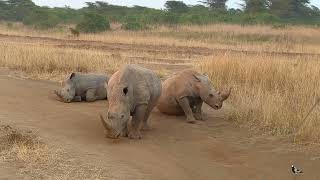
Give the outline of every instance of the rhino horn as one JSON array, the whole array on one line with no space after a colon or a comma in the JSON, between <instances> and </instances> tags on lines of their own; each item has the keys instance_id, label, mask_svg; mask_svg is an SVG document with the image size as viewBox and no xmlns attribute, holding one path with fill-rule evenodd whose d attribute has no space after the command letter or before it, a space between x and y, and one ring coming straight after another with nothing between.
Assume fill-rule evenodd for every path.
<instances>
[{"instance_id":1,"label":"rhino horn","mask_svg":"<svg viewBox=\"0 0 320 180\"><path fill-rule=\"evenodd\" d=\"M229 95L230 96L232 88L231 89L230 87L228 91L221 94L222 99L223 101L227 99L228 99Z\"/></svg>"},{"instance_id":2,"label":"rhino horn","mask_svg":"<svg viewBox=\"0 0 320 180\"><path fill-rule=\"evenodd\" d=\"M109 130L107 131L111 130L111 128L108 124L108 122L107 124L103 116L101 115L100 114L100 119L102 123L106 130Z\"/></svg>"},{"instance_id":3,"label":"rhino horn","mask_svg":"<svg viewBox=\"0 0 320 180\"><path fill-rule=\"evenodd\" d=\"M59 97L62 98L62 97L59 91L55 90L54 89L54 93Z\"/></svg>"}]
</instances>

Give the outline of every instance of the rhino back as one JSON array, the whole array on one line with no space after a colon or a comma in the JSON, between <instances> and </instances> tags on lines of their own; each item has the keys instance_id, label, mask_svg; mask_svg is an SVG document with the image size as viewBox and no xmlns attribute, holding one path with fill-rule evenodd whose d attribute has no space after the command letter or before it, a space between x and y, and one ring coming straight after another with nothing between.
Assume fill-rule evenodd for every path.
<instances>
[{"instance_id":1,"label":"rhino back","mask_svg":"<svg viewBox=\"0 0 320 180\"><path fill-rule=\"evenodd\" d=\"M103 74L87 74L77 73L74 78L73 82L75 83L76 90L76 94L77 96L81 96L85 95L86 91L93 88L96 89L105 89L105 83L108 82L109 77Z\"/></svg>"},{"instance_id":2,"label":"rhino back","mask_svg":"<svg viewBox=\"0 0 320 180\"><path fill-rule=\"evenodd\" d=\"M111 77L108 85L108 89L112 90L114 86L117 86L125 84L131 87L132 87L133 92L132 93L131 102L131 106L135 106L138 104L149 103L150 99L152 101L156 101L159 97L161 93L161 81L159 77L152 71L148 69L141 67L137 65L125 65L117 72ZM118 94L116 93L111 93L114 94Z\"/></svg>"}]
</instances>

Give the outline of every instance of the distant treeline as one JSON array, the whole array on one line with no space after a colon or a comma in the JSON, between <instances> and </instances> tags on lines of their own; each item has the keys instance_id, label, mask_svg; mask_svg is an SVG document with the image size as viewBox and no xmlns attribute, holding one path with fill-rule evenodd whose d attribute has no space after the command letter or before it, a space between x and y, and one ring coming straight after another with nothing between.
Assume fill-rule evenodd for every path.
<instances>
[{"instance_id":1,"label":"distant treeline","mask_svg":"<svg viewBox=\"0 0 320 180\"><path fill-rule=\"evenodd\" d=\"M280 26L284 24L311 24L320 25L320 9L310 4L309 0L243 0L241 9L226 9L226 0L204 0L198 5L187 5L181 1L167 1L164 10L155 9L139 6L129 7L112 5L101 1L97 1L93 3L87 2L85 7L77 10L69 7L59 8L40 7L36 5L30 0L0 0L0 20L22 22L26 25L33 26L37 28L51 28L61 24L82 24L79 26L84 26L89 23L94 26L94 23L101 23L118 22L123 24L123 28L132 30L148 28L148 26L156 24L174 25L181 24L206 24L223 22L224 23L249 24L271 24ZM110 27L108 25L104 25L106 30ZM96 18L95 22L91 21Z\"/></svg>"}]
</instances>

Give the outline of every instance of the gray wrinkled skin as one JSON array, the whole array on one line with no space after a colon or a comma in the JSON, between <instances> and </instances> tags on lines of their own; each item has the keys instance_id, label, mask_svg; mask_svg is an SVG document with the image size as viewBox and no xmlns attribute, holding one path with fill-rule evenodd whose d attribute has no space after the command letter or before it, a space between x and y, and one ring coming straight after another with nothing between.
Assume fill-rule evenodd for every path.
<instances>
[{"instance_id":1,"label":"gray wrinkled skin","mask_svg":"<svg viewBox=\"0 0 320 180\"><path fill-rule=\"evenodd\" d=\"M134 139L139 139L142 137L140 132L141 124L143 129L148 129L147 121L152 110L155 106L161 94L161 82L159 78L155 73L148 69L143 68L137 65L126 65L121 67L119 71L112 75L107 86L109 107L107 117L105 118L101 116L102 123L106 129L107 135L110 138L117 138L121 135ZM132 115L131 127L128 127L128 122Z\"/></svg>"},{"instance_id":2,"label":"gray wrinkled skin","mask_svg":"<svg viewBox=\"0 0 320 180\"><path fill-rule=\"evenodd\" d=\"M107 91L105 85L108 81L109 80L108 76L101 74L88 74L76 73L72 73L68 79L64 82L64 86L63 88L59 90L55 90L54 92L62 101L66 103L83 101L92 102L96 100L102 100L107 98Z\"/></svg>"},{"instance_id":3,"label":"gray wrinkled skin","mask_svg":"<svg viewBox=\"0 0 320 180\"><path fill-rule=\"evenodd\" d=\"M222 108L223 103L229 96L231 92L231 88L229 91L222 93L214 89L212 84L208 77L193 70L185 70L178 73L164 81L162 85L163 90L160 98L158 102L157 108L163 113L171 115L186 115L188 123L195 123L195 120L203 120L201 110L203 102L204 102L216 110Z\"/></svg>"}]
</instances>

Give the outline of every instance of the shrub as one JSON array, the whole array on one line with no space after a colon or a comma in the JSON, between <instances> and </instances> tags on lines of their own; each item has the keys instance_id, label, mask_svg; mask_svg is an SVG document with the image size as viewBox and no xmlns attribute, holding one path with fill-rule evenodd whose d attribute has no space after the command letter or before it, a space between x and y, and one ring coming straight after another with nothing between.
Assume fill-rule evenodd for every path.
<instances>
[{"instance_id":1,"label":"shrub","mask_svg":"<svg viewBox=\"0 0 320 180\"><path fill-rule=\"evenodd\" d=\"M80 31L81 32L89 33L93 33L102 32L110 29L110 24L108 20L104 17L98 14L92 13L85 13L83 18L79 24L77 24L76 29Z\"/></svg>"},{"instance_id":2,"label":"shrub","mask_svg":"<svg viewBox=\"0 0 320 180\"><path fill-rule=\"evenodd\" d=\"M43 29L47 29L55 27L59 22L59 18L55 15L45 10L41 9L37 9L33 11L27 16L23 19L23 24L31 26L33 26L36 28Z\"/></svg>"},{"instance_id":3,"label":"shrub","mask_svg":"<svg viewBox=\"0 0 320 180\"><path fill-rule=\"evenodd\" d=\"M122 29L129 30L133 30L133 31L146 29L146 26L145 26L138 22L129 22L127 23L126 23L122 25Z\"/></svg>"}]
</instances>

